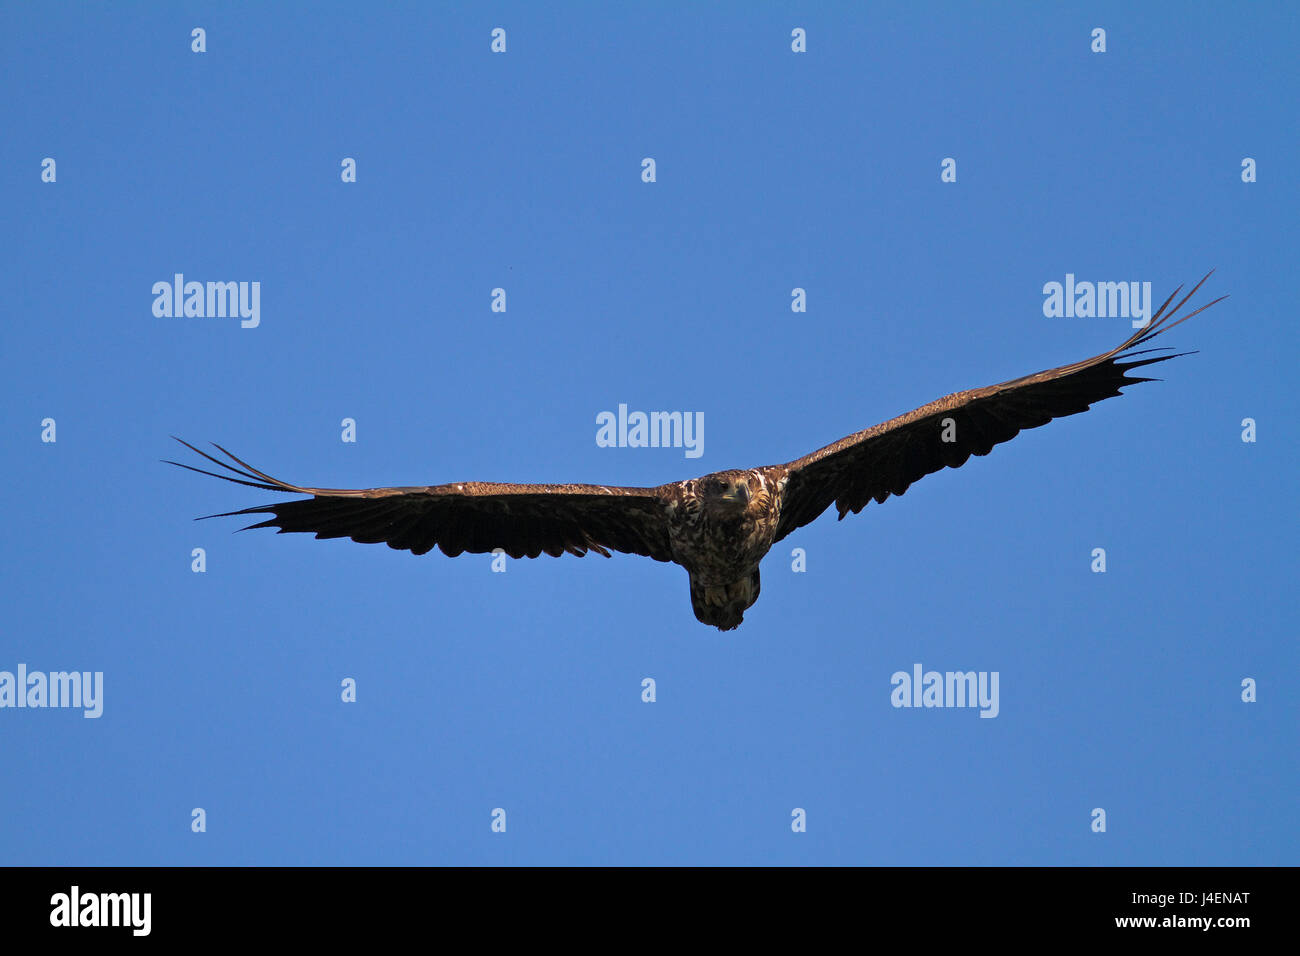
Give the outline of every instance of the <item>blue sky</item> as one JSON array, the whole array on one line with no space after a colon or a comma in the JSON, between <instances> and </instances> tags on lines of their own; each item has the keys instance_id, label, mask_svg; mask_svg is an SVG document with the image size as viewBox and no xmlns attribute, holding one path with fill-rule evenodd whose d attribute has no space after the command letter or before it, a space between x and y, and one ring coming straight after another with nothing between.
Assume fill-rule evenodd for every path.
<instances>
[{"instance_id":1,"label":"blue sky","mask_svg":"<svg viewBox=\"0 0 1300 956\"><path fill-rule=\"evenodd\" d=\"M384 5L7 5L0 13L4 89L0 181L9 232L0 351L8 526L2 543L0 670L103 672L103 716L58 709L0 709L0 862L40 864L1296 864L1297 720L1294 321L1297 13L1291 4L1072 5ZM1198 301L1232 296L1160 341L1200 353L1160 367L1163 379L1016 439L839 524L829 514L778 545L763 564L763 593L739 630L723 634L694 621L683 569L629 556L520 560L493 574L490 556L448 558L190 520L276 498L159 464L181 451L167 435L220 442L267 472L300 484L349 487L484 480L653 485L711 471L784 461L940 396L1094 355L1129 335L1129 319L1044 317L1046 282L1149 281L1156 299L1213 269ZM999 673L1000 712L891 707L891 674L923 668ZM704 413L704 450L597 447L596 415L619 406ZM154 316L152 286L173 277L260 283L260 320Z\"/></svg>"}]
</instances>

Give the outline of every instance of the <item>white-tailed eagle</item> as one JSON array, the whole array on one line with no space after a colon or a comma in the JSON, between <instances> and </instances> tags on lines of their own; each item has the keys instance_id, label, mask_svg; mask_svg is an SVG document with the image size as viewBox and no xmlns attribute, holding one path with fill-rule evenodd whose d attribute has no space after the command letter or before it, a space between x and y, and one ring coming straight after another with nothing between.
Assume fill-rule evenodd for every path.
<instances>
[{"instance_id":1,"label":"white-tailed eagle","mask_svg":"<svg viewBox=\"0 0 1300 956\"><path fill-rule=\"evenodd\" d=\"M217 445L230 464L181 441L187 447L238 478L175 462L181 467L255 488L312 496L217 515L271 515L250 526L386 545L420 555L437 546L446 556L502 550L513 558L619 551L683 565L689 573L691 601L697 620L725 631L737 627L760 593L759 563L773 545L835 505L840 517L904 492L916 481L945 467L955 467L1030 428L1089 409L1094 402L1119 395L1123 386L1152 379L1125 374L1130 370L1178 357L1164 349L1135 349L1224 298L1175 320L1176 315L1209 276L1169 310L1180 289L1165 301L1149 323L1112 350L1084 360L992 386L954 393L787 463L744 470L729 470L655 487L467 482L419 487L385 487L351 490L297 486L268 476Z\"/></svg>"}]
</instances>

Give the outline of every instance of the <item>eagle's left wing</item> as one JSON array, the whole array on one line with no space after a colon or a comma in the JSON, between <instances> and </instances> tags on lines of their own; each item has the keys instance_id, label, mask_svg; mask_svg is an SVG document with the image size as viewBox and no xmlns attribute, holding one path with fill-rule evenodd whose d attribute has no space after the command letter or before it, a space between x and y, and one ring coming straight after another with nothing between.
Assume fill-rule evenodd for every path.
<instances>
[{"instance_id":1,"label":"eagle's left wing","mask_svg":"<svg viewBox=\"0 0 1300 956\"><path fill-rule=\"evenodd\" d=\"M1131 358L1160 349L1133 349L1227 297L1223 296L1173 322L1174 316L1209 277L1209 273L1171 311L1165 311L1182 287L1167 299L1149 323L1116 348L1088 359L988 387L959 392L939 399L892 420L847 437L774 470L784 470L787 479L775 541L809 523L834 503L841 519L849 512L857 513L871 501L882 502L890 495L902 495L912 483L943 468L962 466L971 455L987 455L995 445L1012 439L1023 429L1041 426L1053 419L1086 411L1095 402L1119 395L1123 386L1152 379L1125 375L1128 370L1178 357L1173 353L1138 359Z\"/></svg>"},{"instance_id":2,"label":"eagle's left wing","mask_svg":"<svg viewBox=\"0 0 1300 956\"><path fill-rule=\"evenodd\" d=\"M346 537L361 543L387 543L391 548L424 554L436 546L447 555L490 552L499 548L513 558L596 552L608 557L611 550L647 556L663 562L672 560L665 501L661 489L573 484L516 484L468 482L437 486L354 489L313 488L288 484L257 470L218 445L234 466L177 439L203 457L239 478L176 462L169 463L236 483L267 490L312 495L305 499L285 501L207 517L239 515L271 515L248 528L276 527L279 532L313 532L317 538Z\"/></svg>"}]
</instances>

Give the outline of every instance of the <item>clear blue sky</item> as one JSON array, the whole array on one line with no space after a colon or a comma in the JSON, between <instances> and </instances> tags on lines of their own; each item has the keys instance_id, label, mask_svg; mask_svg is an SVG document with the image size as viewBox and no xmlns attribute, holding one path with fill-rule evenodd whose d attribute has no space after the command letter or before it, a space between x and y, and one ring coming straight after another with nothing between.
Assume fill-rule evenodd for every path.
<instances>
[{"instance_id":1,"label":"clear blue sky","mask_svg":"<svg viewBox=\"0 0 1300 956\"><path fill-rule=\"evenodd\" d=\"M0 10L0 184L7 227L0 353L6 508L0 669L103 671L104 712L0 709L0 862L68 864L1293 864L1297 863L1296 314L1297 13L1293 4L622 5L41 5ZM159 464L181 451L167 436L219 441L274 476L338 487L482 480L656 484L718 469L781 462L934 398L1094 355L1129 335L1128 318L1045 318L1043 284L1058 280L1149 281L1157 298L1215 268L1201 298L1232 297L1160 341L1200 353L1160 367L1163 379L1033 432L839 524L829 514L780 544L763 565L763 595L738 631L723 634L694 621L683 569L629 556L520 560L493 574L489 556L448 558L190 520L276 498ZM999 672L1000 713L890 707L892 673L925 669ZM260 322L154 316L152 286L180 272L192 280L261 282ZM705 452L596 446L596 415L618 408L703 412ZM490 52L492 28L507 30L507 53ZM357 160L357 183L340 181L343 157ZM790 51L793 28L807 29L807 53ZM191 549L206 548L207 572L191 572ZM1090 52L1093 27L1107 30L1105 54ZM642 158L656 159L657 183L641 182ZM1258 681L1258 702L1240 701L1244 678ZM192 28L206 29L206 53L191 53ZM793 288L806 289L807 313L790 311ZM1093 548L1106 548L1107 572L1091 572ZM357 421L357 442L340 441L342 419Z\"/></svg>"}]
</instances>

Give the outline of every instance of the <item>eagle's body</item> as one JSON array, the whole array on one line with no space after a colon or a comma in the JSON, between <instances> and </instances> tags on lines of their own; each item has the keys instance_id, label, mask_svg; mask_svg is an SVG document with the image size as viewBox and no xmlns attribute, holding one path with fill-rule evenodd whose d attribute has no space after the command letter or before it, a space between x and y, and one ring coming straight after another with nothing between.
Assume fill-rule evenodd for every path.
<instances>
[{"instance_id":1,"label":"eagle's body","mask_svg":"<svg viewBox=\"0 0 1300 956\"><path fill-rule=\"evenodd\" d=\"M689 572L692 605L697 619L726 631L739 625L745 611L759 596L759 564L776 539L784 481L784 466L773 466L747 471L727 470L676 484L677 494L667 498L667 520L673 560Z\"/></svg>"},{"instance_id":2,"label":"eagle's body","mask_svg":"<svg viewBox=\"0 0 1300 956\"><path fill-rule=\"evenodd\" d=\"M312 497L226 513L272 515L250 527L275 527L281 532L312 532L319 538L344 537L424 554L436 546L449 556L500 551L514 557L619 551L677 563L689 572L692 607L698 620L727 631L738 626L760 593L759 563L773 545L835 504L840 517L904 492L915 481L944 467L955 467L1026 430L1088 409L1093 403L1120 394L1121 386L1150 379L1126 376L1128 370L1177 357L1170 354L1133 359L1150 350L1133 349L1214 304L1218 299L1175 321L1171 321L1204 280L1170 310L1171 294L1149 323L1116 348L1089 359L992 386L955 393L787 463L746 470L729 470L651 488L574 484L512 484L469 482L432 486L332 489L297 486L269 477L218 446L234 465L183 444L239 478L181 465L192 470L263 489L308 494Z\"/></svg>"}]
</instances>

